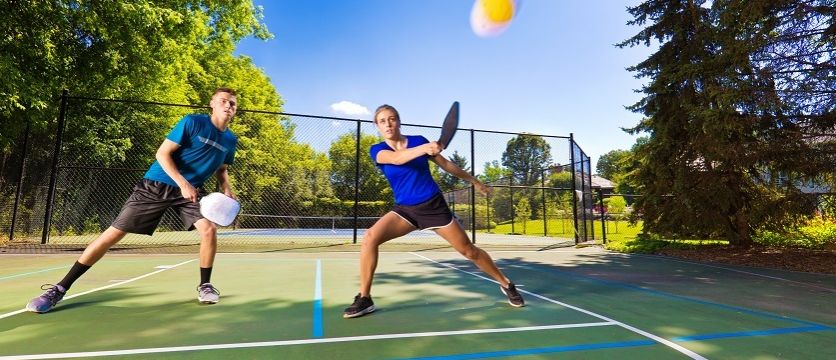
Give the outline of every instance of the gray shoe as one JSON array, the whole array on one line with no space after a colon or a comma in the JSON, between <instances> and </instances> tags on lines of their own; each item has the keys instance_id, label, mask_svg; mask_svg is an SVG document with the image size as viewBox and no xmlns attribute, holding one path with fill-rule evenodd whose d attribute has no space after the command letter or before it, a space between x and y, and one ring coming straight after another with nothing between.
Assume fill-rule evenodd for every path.
<instances>
[{"instance_id":1,"label":"gray shoe","mask_svg":"<svg viewBox=\"0 0 836 360\"><path fill-rule=\"evenodd\" d=\"M199 285L197 289L198 293L198 299L200 303L205 304L214 304L218 302L220 294L218 290L210 283L206 283Z\"/></svg>"},{"instance_id":2,"label":"gray shoe","mask_svg":"<svg viewBox=\"0 0 836 360\"><path fill-rule=\"evenodd\" d=\"M27 311L38 313L45 313L51 310L56 304L62 300L66 292L66 289L59 285L46 284L41 287L42 290L47 290L43 294L29 301L26 307Z\"/></svg>"}]
</instances>

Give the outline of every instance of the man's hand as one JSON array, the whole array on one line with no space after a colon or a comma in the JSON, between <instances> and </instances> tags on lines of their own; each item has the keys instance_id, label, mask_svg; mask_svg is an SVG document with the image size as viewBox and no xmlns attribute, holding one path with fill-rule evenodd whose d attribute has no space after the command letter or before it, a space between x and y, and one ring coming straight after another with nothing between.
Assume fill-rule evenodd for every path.
<instances>
[{"instance_id":1,"label":"man's hand","mask_svg":"<svg viewBox=\"0 0 836 360\"><path fill-rule=\"evenodd\" d=\"M198 194L199 196L197 189L190 184L191 183L186 182L185 184L182 184L178 187L180 187L183 198L187 199L194 203L198 201Z\"/></svg>"}]
</instances>

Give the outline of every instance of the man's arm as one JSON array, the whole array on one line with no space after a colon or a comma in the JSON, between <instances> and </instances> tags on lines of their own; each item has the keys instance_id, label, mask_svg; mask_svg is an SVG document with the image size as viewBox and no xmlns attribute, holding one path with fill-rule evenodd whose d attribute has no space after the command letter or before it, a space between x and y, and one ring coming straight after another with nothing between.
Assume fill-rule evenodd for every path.
<instances>
[{"instance_id":1,"label":"man's arm","mask_svg":"<svg viewBox=\"0 0 836 360\"><path fill-rule=\"evenodd\" d=\"M222 164L216 172L215 175L217 179L221 191L226 195L233 198L236 198L232 190L229 176L228 171L228 164Z\"/></svg>"},{"instance_id":2,"label":"man's arm","mask_svg":"<svg viewBox=\"0 0 836 360\"><path fill-rule=\"evenodd\" d=\"M197 202L198 198L198 192L182 175L177 168L172 155L180 146L180 145L168 139L165 139L157 151L155 157L167 175L173 179L180 189L183 197L193 202Z\"/></svg>"}]
</instances>

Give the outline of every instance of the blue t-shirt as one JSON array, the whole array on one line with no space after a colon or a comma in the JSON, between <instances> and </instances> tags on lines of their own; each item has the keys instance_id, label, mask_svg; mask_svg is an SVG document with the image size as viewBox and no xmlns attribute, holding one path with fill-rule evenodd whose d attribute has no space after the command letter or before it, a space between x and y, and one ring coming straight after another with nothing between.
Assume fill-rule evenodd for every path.
<instances>
[{"instance_id":1,"label":"blue t-shirt","mask_svg":"<svg viewBox=\"0 0 836 360\"><path fill-rule=\"evenodd\" d=\"M183 117L170 132L166 138L181 146L172 154L173 159L179 172L189 183L196 187L200 186L212 176L222 164L232 165L237 145L237 137L228 129L222 132L213 125L209 115L201 114L191 114ZM155 160L146 173L144 178L165 183L177 187L176 182L164 171L159 162Z\"/></svg>"},{"instance_id":2,"label":"blue t-shirt","mask_svg":"<svg viewBox=\"0 0 836 360\"><path fill-rule=\"evenodd\" d=\"M395 151L385 141L374 145L370 149L370 153L372 160L383 173L389 182L394 194L396 204L411 206L425 202L440 192L440 189L432 177L429 167L429 156L425 154L401 165L377 163L376 158L378 154L381 150L386 150ZM425 144L429 142L424 136L411 136L407 135L407 148L411 148Z\"/></svg>"}]
</instances>

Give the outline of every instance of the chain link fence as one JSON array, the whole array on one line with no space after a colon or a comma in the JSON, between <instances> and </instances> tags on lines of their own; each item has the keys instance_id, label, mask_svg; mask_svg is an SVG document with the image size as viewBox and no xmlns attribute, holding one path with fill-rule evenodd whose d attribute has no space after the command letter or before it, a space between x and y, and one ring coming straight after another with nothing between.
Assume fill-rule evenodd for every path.
<instances>
[{"instance_id":1,"label":"chain link fence","mask_svg":"<svg viewBox=\"0 0 836 360\"><path fill-rule=\"evenodd\" d=\"M234 163L229 169L232 185L242 204L242 212L233 225L219 230L220 251L248 251L310 246L319 248L361 242L363 232L392 207L394 201L388 183L369 157L369 146L382 141L372 121L240 109L230 126L240 140ZM111 224L134 187L154 160L154 154L171 127L186 113L206 113L206 107L172 104L77 97L64 94L47 136L20 134L20 141L4 153L0 183L0 243L7 252L18 248L80 250ZM431 169L455 214L474 241L501 246L531 245L539 248L595 240L591 224L593 201L591 185L590 159L570 137L460 129L444 156L492 187L494 193L485 195L431 163ZM130 234L113 249L192 249L200 243L196 232L185 231L175 214L167 212L154 236ZM438 139L440 127L402 124L402 133ZM430 232L416 231L398 241L425 242L439 238ZM207 192L216 191L214 179L203 186Z\"/></svg>"}]
</instances>

